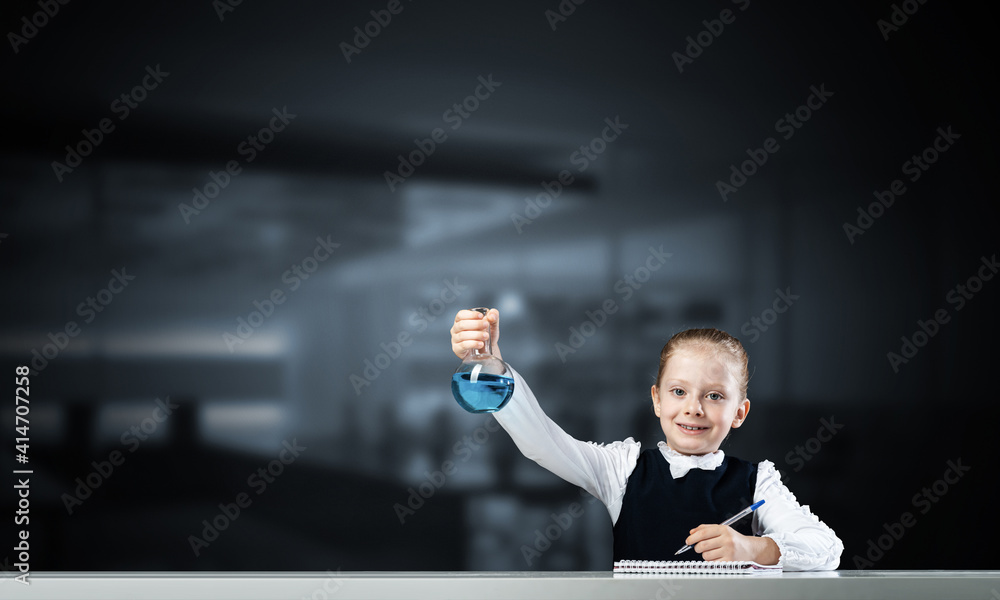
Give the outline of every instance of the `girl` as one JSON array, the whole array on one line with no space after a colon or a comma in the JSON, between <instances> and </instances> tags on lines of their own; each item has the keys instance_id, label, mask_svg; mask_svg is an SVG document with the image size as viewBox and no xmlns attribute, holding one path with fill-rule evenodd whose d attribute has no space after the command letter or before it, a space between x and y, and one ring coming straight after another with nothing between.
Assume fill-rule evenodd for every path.
<instances>
[{"instance_id":1,"label":"girl","mask_svg":"<svg viewBox=\"0 0 1000 600\"><path fill-rule=\"evenodd\" d=\"M836 570L844 547L840 539L783 485L773 463L766 460L756 464L727 456L719 448L730 430L741 426L749 414L747 355L739 340L717 329L690 329L674 335L661 350L657 382L651 389L653 411L660 421L666 440L655 449L640 450L640 443L632 439L606 444L578 441L566 433L545 415L521 375L514 371L515 389L510 402L494 415L524 455L569 482L578 485L602 501L608 509L614 526L614 560L685 560L673 553L688 544L707 561L749 560L765 565L779 565L786 570ZM473 310L458 311L451 332L452 350L461 359L473 348L482 348L492 334L493 352L499 357L499 312L492 308L485 317ZM760 499L767 501L749 517L730 526L715 525Z\"/></svg>"}]
</instances>

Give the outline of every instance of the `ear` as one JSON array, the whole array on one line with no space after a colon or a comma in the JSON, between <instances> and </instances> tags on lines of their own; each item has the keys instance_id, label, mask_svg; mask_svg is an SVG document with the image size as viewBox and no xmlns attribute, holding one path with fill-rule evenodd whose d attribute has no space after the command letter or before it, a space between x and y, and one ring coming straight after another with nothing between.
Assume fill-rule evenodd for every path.
<instances>
[{"instance_id":1,"label":"ear","mask_svg":"<svg viewBox=\"0 0 1000 600\"><path fill-rule=\"evenodd\" d=\"M732 428L739 428L746 419L750 409L750 399L747 397L738 405L737 410L732 423Z\"/></svg>"},{"instance_id":2,"label":"ear","mask_svg":"<svg viewBox=\"0 0 1000 600\"><path fill-rule=\"evenodd\" d=\"M658 395L658 386L654 384L651 388L651 395L653 406L654 413L658 418L660 415L660 401Z\"/></svg>"}]
</instances>

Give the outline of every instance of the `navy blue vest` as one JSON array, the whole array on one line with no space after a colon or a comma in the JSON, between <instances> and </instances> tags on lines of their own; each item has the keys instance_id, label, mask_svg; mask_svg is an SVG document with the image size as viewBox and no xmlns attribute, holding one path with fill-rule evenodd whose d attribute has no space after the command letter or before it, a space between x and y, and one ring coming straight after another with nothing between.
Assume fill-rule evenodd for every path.
<instances>
[{"instance_id":1,"label":"navy blue vest","mask_svg":"<svg viewBox=\"0 0 1000 600\"><path fill-rule=\"evenodd\" d=\"M684 545L690 529L702 524L720 523L753 503L758 465L727 455L719 467L712 471L694 468L681 478L673 479L670 473L669 464L658 447L641 451L634 470L628 479L620 515L614 526L614 560L698 560L693 551L677 557L673 554ZM746 516L731 527L743 535L752 535L751 526L752 516Z\"/></svg>"}]
</instances>

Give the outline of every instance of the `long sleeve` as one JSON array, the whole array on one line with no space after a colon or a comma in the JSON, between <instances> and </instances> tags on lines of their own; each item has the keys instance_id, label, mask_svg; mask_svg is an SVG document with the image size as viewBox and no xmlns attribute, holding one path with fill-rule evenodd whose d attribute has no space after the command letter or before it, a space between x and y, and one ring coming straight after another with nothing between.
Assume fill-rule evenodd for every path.
<instances>
[{"instance_id":1,"label":"long sleeve","mask_svg":"<svg viewBox=\"0 0 1000 600\"><path fill-rule=\"evenodd\" d=\"M778 546L781 556L778 564L788 571L832 570L837 568L844 548L842 542L830 527L818 519L807 506L800 505L790 490L782 483L773 463L765 460L759 463L754 501L767 500L764 504L755 511L753 519L754 534L772 538Z\"/></svg>"},{"instance_id":2,"label":"long sleeve","mask_svg":"<svg viewBox=\"0 0 1000 600\"><path fill-rule=\"evenodd\" d=\"M532 460L561 478L584 489L602 501L608 509L613 522L617 521L628 477L635 467L640 450L640 444L631 438L622 441L605 444L576 440L545 415L524 379L512 369L515 381L515 389L511 399L506 406L495 414L495 418L508 433L524 456Z\"/></svg>"}]
</instances>

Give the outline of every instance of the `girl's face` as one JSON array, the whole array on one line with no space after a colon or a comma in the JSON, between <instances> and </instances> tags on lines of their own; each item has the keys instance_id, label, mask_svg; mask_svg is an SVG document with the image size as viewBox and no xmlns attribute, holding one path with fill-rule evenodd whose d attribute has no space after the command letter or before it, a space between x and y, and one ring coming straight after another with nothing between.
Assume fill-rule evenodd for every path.
<instances>
[{"instance_id":1,"label":"girl's face","mask_svg":"<svg viewBox=\"0 0 1000 600\"><path fill-rule=\"evenodd\" d=\"M739 427L748 415L750 403L747 398L741 397L739 384L733 372L736 368L732 360L723 354L700 348L681 347L667 361L660 382L651 389L654 411L659 418L669 447L682 454L694 455L711 453L718 449L731 428Z\"/></svg>"}]
</instances>

